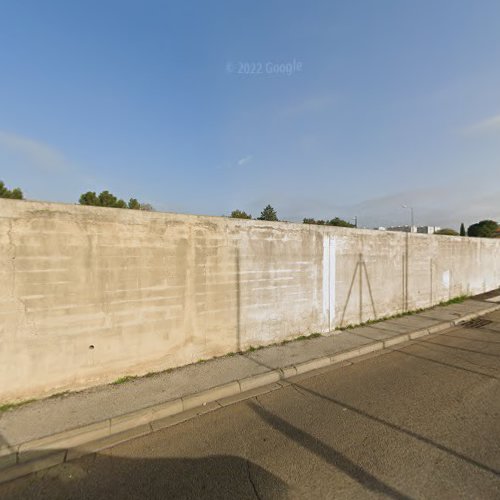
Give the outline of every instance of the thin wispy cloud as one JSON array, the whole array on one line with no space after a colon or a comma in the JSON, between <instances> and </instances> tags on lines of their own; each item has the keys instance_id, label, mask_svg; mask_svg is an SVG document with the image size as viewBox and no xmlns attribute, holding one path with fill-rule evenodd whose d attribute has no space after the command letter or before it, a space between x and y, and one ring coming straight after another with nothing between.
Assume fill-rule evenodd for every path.
<instances>
[{"instance_id":1,"label":"thin wispy cloud","mask_svg":"<svg viewBox=\"0 0 500 500\"><path fill-rule=\"evenodd\" d=\"M500 132L500 114L498 114L474 124L468 127L464 130L465 133L470 135L477 134L496 132Z\"/></svg>"},{"instance_id":2,"label":"thin wispy cloud","mask_svg":"<svg viewBox=\"0 0 500 500\"><path fill-rule=\"evenodd\" d=\"M243 165L250 163L253 158L253 156L252 155L248 155L244 157L239 159L237 162L237 165L240 166L245 166Z\"/></svg>"},{"instance_id":3,"label":"thin wispy cloud","mask_svg":"<svg viewBox=\"0 0 500 500\"><path fill-rule=\"evenodd\" d=\"M0 131L0 149L9 154L13 154L19 157L32 167L50 173L66 171L70 168L69 163L64 154L52 146L36 140L6 131Z\"/></svg>"},{"instance_id":4,"label":"thin wispy cloud","mask_svg":"<svg viewBox=\"0 0 500 500\"><path fill-rule=\"evenodd\" d=\"M253 155L247 155L243 157L242 157L235 162L229 162L223 165L218 166L217 168L220 169L231 169L236 168L243 167L249 163L253 160Z\"/></svg>"}]
</instances>

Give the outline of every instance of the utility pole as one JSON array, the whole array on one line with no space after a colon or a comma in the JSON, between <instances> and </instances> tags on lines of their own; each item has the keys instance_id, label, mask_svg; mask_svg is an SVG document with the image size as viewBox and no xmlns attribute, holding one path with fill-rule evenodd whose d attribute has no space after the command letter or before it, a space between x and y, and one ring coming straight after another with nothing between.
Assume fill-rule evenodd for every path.
<instances>
[{"instance_id":1,"label":"utility pole","mask_svg":"<svg viewBox=\"0 0 500 500\"><path fill-rule=\"evenodd\" d=\"M411 218L410 232L413 232L414 222L414 212L413 207L411 207L407 205L403 204L402 207L410 210L410 220Z\"/></svg>"}]
</instances>

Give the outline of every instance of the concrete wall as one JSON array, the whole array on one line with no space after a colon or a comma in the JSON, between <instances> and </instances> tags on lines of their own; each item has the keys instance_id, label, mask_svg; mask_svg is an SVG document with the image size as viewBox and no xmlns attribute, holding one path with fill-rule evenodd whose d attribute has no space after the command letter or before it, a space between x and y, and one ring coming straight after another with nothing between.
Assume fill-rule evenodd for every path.
<instances>
[{"instance_id":1,"label":"concrete wall","mask_svg":"<svg viewBox=\"0 0 500 500\"><path fill-rule=\"evenodd\" d=\"M0 199L0 401L31 397L111 381L127 373L140 374L186 364L256 345L266 344L408 310L431 305L460 294L482 292L500 286L500 240L492 240L358 230L285 223L275 223L32 202Z\"/></svg>"}]
</instances>

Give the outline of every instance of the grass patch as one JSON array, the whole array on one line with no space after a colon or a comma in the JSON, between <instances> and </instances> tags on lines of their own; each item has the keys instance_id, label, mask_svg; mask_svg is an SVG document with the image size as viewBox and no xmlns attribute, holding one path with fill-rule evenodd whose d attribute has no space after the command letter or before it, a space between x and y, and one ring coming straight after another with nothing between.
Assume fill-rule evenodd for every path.
<instances>
[{"instance_id":1,"label":"grass patch","mask_svg":"<svg viewBox=\"0 0 500 500\"><path fill-rule=\"evenodd\" d=\"M458 304L463 302L469 297L466 295L462 295L451 299L447 301L441 302L437 305L439 306L444 306L454 304Z\"/></svg>"},{"instance_id":2,"label":"grass patch","mask_svg":"<svg viewBox=\"0 0 500 500\"><path fill-rule=\"evenodd\" d=\"M339 330L347 330L356 328L364 326L370 326L370 325L389 320L398 319L403 317L410 316L424 311L427 309L420 308L414 310L400 313L392 315L370 320L357 324L352 324L337 328Z\"/></svg>"},{"instance_id":3,"label":"grass patch","mask_svg":"<svg viewBox=\"0 0 500 500\"><path fill-rule=\"evenodd\" d=\"M6 403L2 405L0 405L0 413L3 412L18 408L34 401L36 400L34 399L30 399L24 401L13 403Z\"/></svg>"},{"instance_id":4,"label":"grass patch","mask_svg":"<svg viewBox=\"0 0 500 500\"><path fill-rule=\"evenodd\" d=\"M159 375L171 372L174 368L170 368L155 372L149 372L143 375L134 375L124 376L119 378L111 383L111 385L120 385L125 383L131 381L141 378L150 378ZM207 360L200 360L199 363L205 362ZM57 395L63 395L66 393L60 393ZM55 397L55 395L50 397Z\"/></svg>"},{"instance_id":5,"label":"grass patch","mask_svg":"<svg viewBox=\"0 0 500 500\"><path fill-rule=\"evenodd\" d=\"M399 313L392 315L370 320L357 324L352 324L337 328L337 330L343 331L363 326L367 326L384 321L401 318L407 316L414 315L423 312L428 311L437 307L447 306L448 305L461 303L470 297L467 295L461 295L456 297L449 300L440 302L432 307L426 308L420 308L412 310Z\"/></svg>"},{"instance_id":6,"label":"grass patch","mask_svg":"<svg viewBox=\"0 0 500 500\"><path fill-rule=\"evenodd\" d=\"M149 378L162 374L166 373L170 373L173 369L174 368L169 368L167 369L155 372L149 372L144 375L143 375L140 377L137 376L133 378L140 378L144 377L145 378Z\"/></svg>"},{"instance_id":7,"label":"grass patch","mask_svg":"<svg viewBox=\"0 0 500 500\"><path fill-rule=\"evenodd\" d=\"M118 385L134 380L138 378L137 376L125 376L121 377L111 383L113 385Z\"/></svg>"},{"instance_id":8,"label":"grass patch","mask_svg":"<svg viewBox=\"0 0 500 500\"><path fill-rule=\"evenodd\" d=\"M267 346L251 346L241 353L243 353L254 352L270 346L265 345Z\"/></svg>"},{"instance_id":9,"label":"grass patch","mask_svg":"<svg viewBox=\"0 0 500 500\"><path fill-rule=\"evenodd\" d=\"M266 347L270 347L273 345L285 345L292 342L299 341L307 340L320 337L324 336L320 333L315 332L309 335L303 335L296 337L292 339L288 339L284 340L277 344L273 344L269 346L263 346Z\"/></svg>"},{"instance_id":10,"label":"grass patch","mask_svg":"<svg viewBox=\"0 0 500 500\"><path fill-rule=\"evenodd\" d=\"M321 333L313 333L309 335L302 335L291 340L292 341L299 341L308 340L314 338L316 338L322 336Z\"/></svg>"},{"instance_id":11,"label":"grass patch","mask_svg":"<svg viewBox=\"0 0 500 500\"><path fill-rule=\"evenodd\" d=\"M231 356L237 354L242 354L254 352L262 349L271 347L279 345L281 346L293 342L297 341L301 341L319 337L323 334L316 332L308 335L302 335L291 339L287 339L280 342L271 344L256 346L249 346L246 350L235 353L230 353L224 356Z\"/></svg>"}]
</instances>

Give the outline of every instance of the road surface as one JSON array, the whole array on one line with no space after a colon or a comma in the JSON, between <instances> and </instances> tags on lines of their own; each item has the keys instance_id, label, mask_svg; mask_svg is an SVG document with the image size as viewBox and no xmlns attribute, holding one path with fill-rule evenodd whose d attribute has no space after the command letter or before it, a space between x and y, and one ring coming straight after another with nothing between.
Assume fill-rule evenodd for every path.
<instances>
[{"instance_id":1,"label":"road surface","mask_svg":"<svg viewBox=\"0 0 500 500\"><path fill-rule=\"evenodd\" d=\"M46 499L211 498L217 499L358 498L500 498L500 311L485 317L490 323L479 328L458 328L403 345L384 354L369 357L345 367L334 367L301 379L288 387L235 404L108 450L0 486L0 498Z\"/></svg>"}]
</instances>

